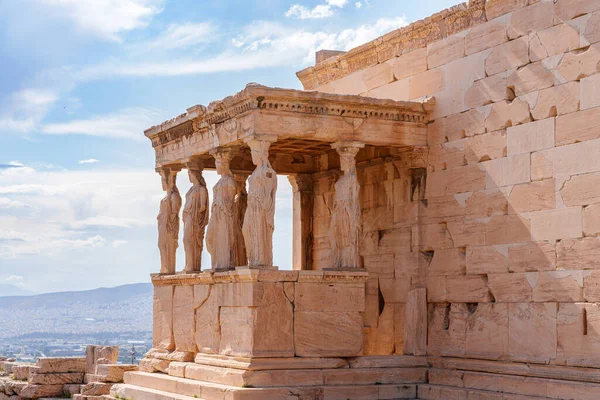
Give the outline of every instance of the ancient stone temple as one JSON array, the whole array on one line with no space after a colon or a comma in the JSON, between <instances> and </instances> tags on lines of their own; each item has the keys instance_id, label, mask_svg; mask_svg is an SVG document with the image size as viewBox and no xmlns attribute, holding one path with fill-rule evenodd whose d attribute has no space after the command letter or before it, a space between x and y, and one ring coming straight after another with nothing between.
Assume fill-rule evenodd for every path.
<instances>
[{"instance_id":1,"label":"ancient stone temple","mask_svg":"<svg viewBox=\"0 0 600 400\"><path fill-rule=\"evenodd\" d=\"M305 91L271 88L251 83L239 93L205 106L192 106L186 113L145 131L153 146L165 196L157 208L161 268L154 276L154 346L136 371L125 373L125 383L111 387L113 397L143 399L392 399L471 400L600 399L600 65L600 0L475 0L440 12L347 52L318 51L315 66L297 72ZM277 175L287 175L293 188L293 265L273 266L273 240ZM220 178L214 188L207 187L201 171L216 170ZM185 196L177 190L177 179L185 179L185 169L193 186ZM185 248L184 271L175 271L177 246ZM203 250L211 254L212 265L200 265Z\"/></svg>"}]
</instances>

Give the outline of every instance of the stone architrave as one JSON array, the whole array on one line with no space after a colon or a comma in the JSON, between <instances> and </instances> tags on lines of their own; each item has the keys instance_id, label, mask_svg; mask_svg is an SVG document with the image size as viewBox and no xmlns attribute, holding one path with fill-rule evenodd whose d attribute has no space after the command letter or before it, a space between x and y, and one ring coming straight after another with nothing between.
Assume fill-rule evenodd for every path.
<instances>
[{"instance_id":1,"label":"stone architrave","mask_svg":"<svg viewBox=\"0 0 600 400\"><path fill-rule=\"evenodd\" d=\"M216 162L217 173L222 177L213 188L213 200L210 219L208 226L206 242L208 251L211 255L212 259L212 266L213 270L227 270L235 267L235 228L236 224L235 217L235 197L237 190L237 186L230 167L231 153L228 149L219 148L212 152Z\"/></svg>"},{"instance_id":2,"label":"stone architrave","mask_svg":"<svg viewBox=\"0 0 600 400\"><path fill-rule=\"evenodd\" d=\"M360 187L357 177L355 157L364 144L359 142L338 142L331 145L339 153L341 169L344 173L335 184L335 190L334 205L329 228L329 237L331 249L331 268L357 268L361 267L359 252L361 232L361 211L359 195Z\"/></svg>"},{"instance_id":3,"label":"stone architrave","mask_svg":"<svg viewBox=\"0 0 600 400\"><path fill-rule=\"evenodd\" d=\"M246 181L248 177L248 174L238 173L234 173L234 178L237 185L237 192L235 196L235 220L236 224L235 229L235 266L246 266L248 263L248 259L242 229L248 201L248 194L246 188Z\"/></svg>"},{"instance_id":4,"label":"stone architrave","mask_svg":"<svg viewBox=\"0 0 600 400\"><path fill-rule=\"evenodd\" d=\"M243 234L245 242L249 266L272 266L273 262L272 237L274 230L275 198L277 187L277 176L268 159L270 143L275 139L271 137L250 138L247 142L251 150L252 161L257 166L249 178L248 206L245 215L243 227Z\"/></svg>"},{"instance_id":5,"label":"stone architrave","mask_svg":"<svg viewBox=\"0 0 600 400\"><path fill-rule=\"evenodd\" d=\"M158 222L158 246L160 251L161 261L161 268L160 273L165 274L174 274L176 270L176 251L178 247L179 222L179 213L182 204L182 200L176 185L176 178L178 170L164 167L159 170L161 177L163 190L166 192L166 196L161 200L159 213L157 218Z\"/></svg>"},{"instance_id":6,"label":"stone architrave","mask_svg":"<svg viewBox=\"0 0 600 400\"><path fill-rule=\"evenodd\" d=\"M183 212L182 217L184 225L184 234L183 241L185 252L185 272L188 273L200 271L205 230L209 219L209 206L208 193L205 180L202 175L202 166L198 163L187 163L189 178L192 185L186 195L186 201Z\"/></svg>"}]
</instances>

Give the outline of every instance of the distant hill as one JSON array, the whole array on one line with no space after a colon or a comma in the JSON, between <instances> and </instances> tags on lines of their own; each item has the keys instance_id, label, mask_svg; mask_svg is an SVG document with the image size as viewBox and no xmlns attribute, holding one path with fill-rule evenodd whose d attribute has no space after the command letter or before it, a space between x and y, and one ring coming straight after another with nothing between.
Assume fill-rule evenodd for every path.
<instances>
[{"instance_id":1,"label":"distant hill","mask_svg":"<svg viewBox=\"0 0 600 400\"><path fill-rule=\"evenodd\" d=\"M94 334L108 332L116 333L138 331L151 331L153 291L151 283L140 283L108 288L101 288L93 290L51 293L29 296L10 296L0 297L0 338L26 335L35 333L82 334ZM4 293L0 287L0 293Z\"/></svg>"},{"instance_id":2,"label":"distant hill","mask_svg":"<svg viewBox=\"0 0 600 400\"><path fill-rule=\"evenodd\" d=\"M0 298L8 296L26 296L33 295L36 293L29 291L25 290L13 285L7 284L0 284Z\"/></svg>"}]
</instances>

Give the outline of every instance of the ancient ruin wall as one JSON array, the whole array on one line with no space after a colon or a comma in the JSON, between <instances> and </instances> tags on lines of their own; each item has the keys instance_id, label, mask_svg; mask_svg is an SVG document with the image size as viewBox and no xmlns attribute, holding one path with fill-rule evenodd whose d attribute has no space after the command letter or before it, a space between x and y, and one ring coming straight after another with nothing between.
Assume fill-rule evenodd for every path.
<instances>
[{"instance_id":1,"label":"ancient ruin wall","mask_svg":"<svg viewBox=\"0 0 600 400\"><path fill-rule=\"evenodd\" d=\"M387 35L346 54L334 57L297 74L307 89L407 101L433 95L437 100L432 122L428 128L428 152L425 196L413 195L415 176L420 170L403 159L359 167L362 193L364 244L361 255L371 276L367 291L365 354L402 353L406 297L411 288L426 287L428 306L428 354L433 355L600 367L600 258L600 125L600 0L497 0L464 4ZM326 177L316 183L314 216L315 268L322 268L326 258L327 201L334 183Z\"/></svg>"}]
</instances>

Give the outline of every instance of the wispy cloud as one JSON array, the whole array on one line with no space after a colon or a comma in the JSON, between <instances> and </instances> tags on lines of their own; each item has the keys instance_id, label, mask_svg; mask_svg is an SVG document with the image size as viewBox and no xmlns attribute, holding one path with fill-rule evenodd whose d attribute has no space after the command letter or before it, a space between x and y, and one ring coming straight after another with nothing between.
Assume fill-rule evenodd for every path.
<instances>
[{"instance_id":1,"label":"wispy cloud","mask_svg":"<svg viewBox=\"0 0 600 400\"><path fill-rule=\"evenodd\" d=\"M41 127L41 132L46 134L61 135L67 135L72 134L119 138L136 139L141 140L145 139L143 131L158 121L159 113L155 110L140 108L130 108L121 110L111 114L93 116L87 119L82 119L61 123L47 124Z\"/></svg>"},{"instance_id":2,"label":"wispy cloud","mask_svg":"<svg viewBox=\"0 0 600 400\"><path fill-rule=\"evenodd\" d=\"M91 1L69 0L40 0L47 7L51 16L68 20L73 23L77 30L105 40L121 42L120 33L146 27L154 16L162 11L163 0L97 0Z\"/></svg>"},{"instance_id":3,"label":"wispy cloud","mask_svg":"<svg viewBox=\"0 0 600 400\"><path fill-rule=\"evenodd\" d=\"M0 197L0 209L20 209L28 207L29 206L25 203L20 201L8 199L10 198Z\"/></svg>"},{"instance_id":4,"label":"wispy cloud","mask_svg":"<svg viewBox=\"0 0 600 400\"><path fill-rule=\"evenodd\" d=\"M99 160L92 158L89 159L81 160L78 161L78 164L89 164L98 163L99 161Z\"/></svg>"},{"instance_id":5,"label":"wispy cloud","mask_svg":"<svg viewBox=\"0 0 600 400\"><path fill-rule=\"evenodd\" d=\"M320 19L327 18L335 14L333 12L330 5L318 5L311 9L304 6L298 4L294 4L288 10L285 14L286 17L293 17L304 20L307 19Z\"/></svg>"},{"instance_id":6,"label":"wispy cloud","mask_svg":"<svg viewBox=\"0 0 600 400\"><path fill-rule=\"evenodd\" d=\"M348 2L348 0L326 0L327 4L333 6L341 8L345 6Z\"/></svg>"},{"instance_id":7,"label":"wispy cloud","mask_svg":"<svg viewBox=\"0 0 600 400\"><path fill-rule=\"evenodd\" d=\"M151 219L146 221L142 221L134 218L121 217L101 216L97 216L75 221L70 224L72 228L77 229L83 229L93 227L105 227L128 228L139 226L151 225L155 222Z\"/></svg>"},{"instance_id":8,"label":"wispy cloud","mask_svg":"<svg viewBox=\"0 0 600 400\"><path fill-rule=\"evenodd\" d=\"M191 46L208 43L215 41L217 34L216 26L207 22L202 23L191 23L175 24L171 25L155 39L148 43L144 44L145 48L152 49L170 50L177 49L183 49Z\"/></svg>"}]
</instances>

